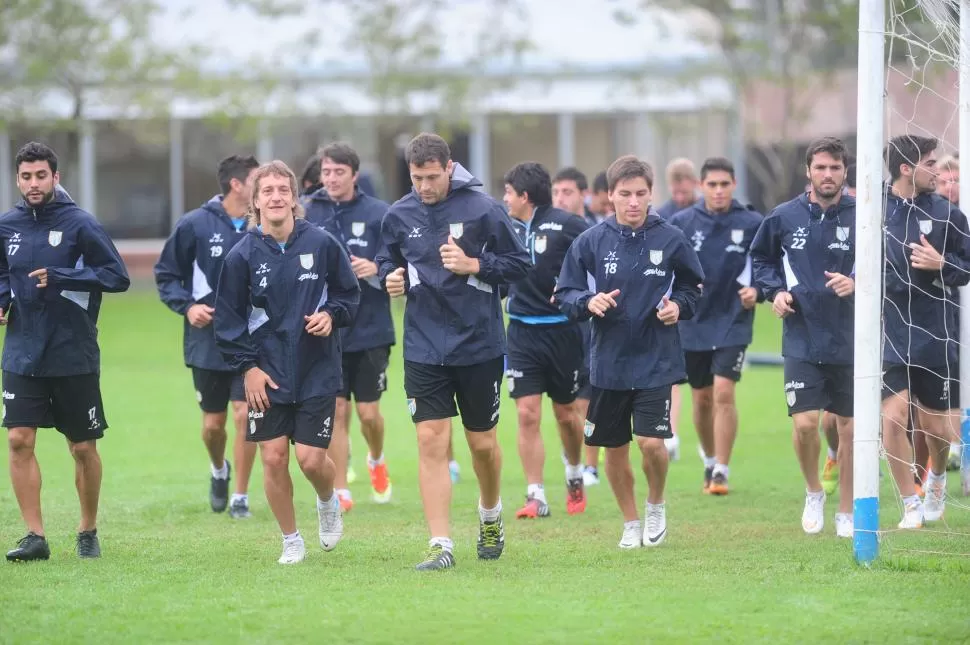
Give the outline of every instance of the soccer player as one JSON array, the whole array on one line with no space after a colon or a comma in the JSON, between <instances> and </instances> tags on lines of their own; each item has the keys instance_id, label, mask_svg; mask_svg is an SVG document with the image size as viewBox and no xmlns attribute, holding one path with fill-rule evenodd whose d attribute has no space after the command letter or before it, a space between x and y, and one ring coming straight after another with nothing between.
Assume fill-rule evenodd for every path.
<instances>
[{"instance_id":1,"label":"soccer player","mask_svg":"<svg viewBox=\"0 0 970 645\"><path fill-rule=\"evenodd\" d=\"M959 207L960 177L959 175L960 171L959 160L952 156L948 155L939 159L936 165L937 179L937 183L936 192L945 199L955 206Z\"/></svg>"},{"instance_id":2,"label":"soccer player","mask_svg":"<svg viewBox=\"0 0 970 645\"><path fill-rule=\"evenodd\" d=\"M959 407L958 347L952 327L954 317L945 303L954 290L970 282L970 247L967 219L961 211L937 193L936 139L911 134L892 138L884 151L891 182L886 194L885 285L884 315L883 440L892 473L904 502L904 514L898 528L915 528L942 518L946 499L946 463ZM923 432L929 452L929 471L924 484L925 500L919 500L912 475L913 453L906 436L907 416L912 399L918 403L916 433Z\"/></svg>"},{"instance_id":3,"label":"soccer player","mask_svg":"<svg viewBox=\"0 0 970 645\"><path fill-rule=\"evenodd\" d=\"M668 163L665 173L668 191L671 195L670 199L657 209L658 215L664 219L668 219L677 213L696 203L699 184L693 162L686 158L677 158Z\"/></svg>"},{"instance_id":4,"label":"soccer player","mask_svg":"<svg viewBox=\"0 0 970 645\"><path fill-rule=\"evenodd\" d=\"M602 221L612 214L612 206L609 201L607 180L605 170L595 176L591 188L588 209L592 215L592 219L587 218L591 226L596 224Z\"/></svg>"},{"instance_id":5,"label":"soccer player","mask_svg":"<svg viewBox=\"0 0 970 645\"><path fill-rule=\"evenodd\" d=\"M729 462L738 431L738 415L735 391L741 376L746 350L752 339L755 306L759 299L758 290L752 286L751 265L748 249L763 219L759 213L735 200L733 196L736 185L734 166L727 158L713 157L705 160L699 173L703 199L667 220L682 231L699 257L706 277L693 318L679 324L681 342L684 349L687 379L691 389L694 423L704 455L704 492L716 495L728 495Z\"/></svg>"},{"instance_id":6,"label":"soccer player","mask_svg":"<svg viewBox=\"0 0 970 645\"><path fill-rule=\"evenodd\" d=\"M202 412L202 439L209 456L211 470L209 501L212 512L224 512L228 504L230 517L238 519L250 517L248 487L257 447L246 441L247 407L242 378L227 365L216 344L212 323L218 280L224 260L230 249L245 235L246 215L251 198L251 176L259 165L255 157L233 156L223 159L218 166L217 176L221 193L181 218L165 244L154 269L155 281L160 298L167 307L184 318L183 354L185 365L191 369L197 400ZM230 402L235 430L233 455L237 468L234 491L230 500L231 463L225 458L227 438L227 406Z\"/></svg>"},{"instance_id":7,"label":"soccer player","mask_svg":"<svg viewBox=\"0 0 970 645\"><path fill-rule=\"evenodd\" d=\"M23 198L13 209L0 216L0 323L8 326L2 354L3 424L8 430L9 464L12 486L28 532L6 556L8 561L48 560L50 553L41 514L41 474L35 451L37 427L54 427L66 437L75 465L75 480L81 511L76 547L79 558L100 558L101 552L97 531L97 514L103 470L96 444L108 428L100 388L100 353L96 327L103 294L125 292L131 284L123 261L104 229L92 215L79 208L59 186L58 159L54 151L43 143L29 142L15 156L16 181Z\"/></svg>"},{"instance_id":8,"label":"soccer player","mask_svg":"<svg viewBox=\"0 0 970 645\"><path fill-rule=\"evenodd\" d=\"M570 166L560 169L552 179L552 205L556 208L584 218L591 225L597 223L597 219L593 212L587 207L586 202L589 187L586 175L577 168Z\"/></svg>"},{"instance_id":9,"label":"soccer player","mask_svg":"<svg viewBox=\"0 0 970 645\"><path fill-rule=\"evenodd\" d=\"M231 368L243 375L249 414L249 441L260 444L267 500L284 537L280 564L295 564L305 559L305 543L297 528L293 500L293 486L289 472L289 443L294 443L298 466L316 491L320 545L326 552L335 548L344 531L341 510L332 486L336 467L326 452L331 438L336 397L342 387L340 342L333 331L351 324L359 303L360 289L349 260L340 243L327 232L305 221L298 197L297 177L283 162L275 161L260 166L253 175L253 195L248 234L227 254L219 282L214 318L216 341Z\"/></svg>"},{"instance_id":10,"label":"soccer player","mask_svg":"<svg viewBox=\"0 0 970 645\"><path fill-rule=\"evenodd\" d=\"M824 526L824 505L826 496L819 478L819 409L835 414L839 432L839 510L834 519L838 537L853 537L852 499L853 368L855 199L843 193L847 149L841 140L828 137L811 142L806 152L806 171L811 187L808 192L775 208L761 224L750 249L756 286L765 300L773 303L774 314L783 319L784 386L789 415L793 422L793 445L807 486L801 526L806 534L820 533Z\"/></svg>"},{"instance_id":11,"label":"soccer player","mask_svg":"<svg viewBox=\"0 0 970 645\"><path fill-rule=\"evenodd\" d=\"M460 412L480 488L478 558L497 559L505 548L500 491L501 451L496 437L506 342L498 287L526 277L530 257L516 235L502 205L484 193L481 182L452 160L449 145L436 134L422 133L411 140L404 151L414 190L390 206L382 224L383 245L378 257L381 279L391 297L407 296L404 327L405 389L418 443L420 492L431 538L426 558L415 567L419 570L437 570L455 566L449 523L451 486L447 457L452 419Z\"/></svg>"},{"instance_id":12,"label":"soccer player","mask_svg":"<svg viewBox=\"0 0 970 645\"><path fill-rule=\"evenodd\" d=\"M679 319L691 318L704 276L699 260L681 232L648 211L653 183L651 166L631 155L618 158L607 170L610 196L617 215L581 234L572 245L564 261L554 297L564 311L577 320L593 317L591 372L592 396L584 431L586 444L605 447L605 469L625 522L619 546L624 549L661 545L667 533L664 493L669 458L663 440L671 435L669 419L671 386L685 378L683 354L676 325ZM638 512L629 454L631 435L636 437L649 490L642 525Z\"/></svg>"},{"instance_id":13,"label":"soccer player","mask_svg":"<svg viewBox=\"0 0 970 645\"><path fill-rule=\"evenodd\" d=\"M551 300L566 252L577 236L587 229L586 222L581 218L551 206L551 179L545 168L538 163L528 162L513 167L505 176L505 202L511 217L524 225L525 245L531 255L533 266L526 278L510 285L506 305L509 318L508 337L508 387L518 411L518 447L527 482L526 504L515 514L517 518L548 517L550 510L543 485L544 449L540 429L543 392L550 397L566 460L566 510L569 515L582 513L586 506L582 460L582 421L578 414L575 400L584 376L583 329L559 310Z\"/></svg>"},{"instance_id":14,"label":"soccer player","mask_svg":"<svg viewBox=\"0 0 970 645\"><path fill-rule=\"evenodd\" d=\"M329 453L336 466L335 488L344 513L352 509L353 501L347 479L350 400L354 398L361 431L369 447L367 462L372 488L372 499L379 504L390 502L392 487L384 455L384 420L380 410L380 399L387 386L386 371L395 337L388 294L381 288L377 275L378 268L374 260L381 240L380 223L389 205L361 192L356 183L360 172L360 160L356 151L345 143L332 143L321 151L321 176L323 187L311 195L305 203L307 221L324 228L343 244L361 288L361 300L356 318L350 327L341 330L343 389L337 400L333 433Z\"/></svg>"}]
</instances>

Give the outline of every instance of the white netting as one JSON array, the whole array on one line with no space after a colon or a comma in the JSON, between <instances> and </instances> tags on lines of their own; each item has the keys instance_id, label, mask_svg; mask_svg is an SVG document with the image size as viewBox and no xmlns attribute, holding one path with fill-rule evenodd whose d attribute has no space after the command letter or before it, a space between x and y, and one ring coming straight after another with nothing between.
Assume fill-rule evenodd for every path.
<instances>
[{"instance_id":1,"label":"white netting","mask_svg":"<svg viewBox=\"0 0 970 645\"><path fill-rule=\"evenodd\" d=\"M891 559L907 558L924 562L934 556L970 557L970 498L966 497L970 472L959 473L961 451L960 414L937 411L948 387L960 390L958 361L950 356L940 360L918 357L930 355L919 346L927 342L941 348L948 344L958 357L961 343L959 318L962 313L959 291L938 269L934 277L912 265L912 251L908 251L909 263L888 263L883 299L887 342L886 355L897 352L908 360L908 374L900 384L899 373L885 376L884 386L895 391L924 392L922 401L913 400L908 413L894 421L888 408L884 408L884 424L906 431L907 441L899 444L884 436L881 470L881 539L883 553ZM887 18L886 132L890 147L905 155L907 146L896 138L907 135L938 139L937 157L943 161L931 175L917 167L914 178L906 181L920 189L930 189L929 178L935 174L937 191L958 202L959 127L958 88L960 49L959 0L889 0ZM920 233L953 249L965 243L966 234L947 224L958 204L949 200L933 206L924 199L898 201L888 198L884 229L886 254L920 242ZM924 522L921 531L909 531L898 528L914 491L922 493L923 509L933 515L933 482L927 468L929 449L942 447L943 442L952 443L952 455L933 459L948 459L945 512L940 520ZM942 309L941 325L932 320L931 310ZM905 332L890 332L893 320ZM891 284L902 285L903 294ZM968 399L961 406L970 407Z\"/></svg>"}]
</instances>

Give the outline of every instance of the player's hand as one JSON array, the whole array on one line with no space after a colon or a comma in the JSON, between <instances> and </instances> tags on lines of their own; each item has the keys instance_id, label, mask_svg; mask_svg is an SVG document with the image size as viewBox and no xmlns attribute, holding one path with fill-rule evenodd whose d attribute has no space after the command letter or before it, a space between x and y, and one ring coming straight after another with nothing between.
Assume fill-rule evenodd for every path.
<instances>
[{"instance_id":1,"label":"player's hand","mask_svg":"<svg viewBox=\"0 0 970 645\"><path fill-rule=\"evenodd\" d=\"M246 372L244 376L244 385L247 402L250 408L262 412L270 407L269 397L266 390L267 386L275 390L279 387L264 371L257 367L253 367Z\"/></svg>"},{"instance_id":2,"label":"player's hand","mask_svg":"<svg viewBox=\"0 0 970 645\"><path fill-rule=\"evenodd\" d=\"M912 249L911 260L912 267L916 269L932 271L941 271L945 263L943 257L927 240L925 235L920 234L920 243L911 243L910 248Z\"/></svg>"},{"instance_id":3,"label":"player's hand","mask_svg":"<svg viewBox=\"0 0 970 645\"><path fill-rule=\"evenodd\" d=\"M772 308L777 317L784 318L793 313L794 313L793 305L793 298L789 292L785 291L781 291L776 294L772 306Z\"/></svg>"},{"instance_id":4,"label":"player's hand","mask_svg":"<svg viewBox=\"0 0 970 645\"><path fill-rule=\"evenodd\" d=\"M743 308L747 310L751 309L756 305L758 292L756 288L748 286L750 287L742 287L738 292Z\"/></svg>"},{"instance_id":5,"label":"player's hand","mask_svg":"<svg viewBox=\"0 0 970 645\"><path fill-rule=\"evenodd\" d=\"M324 311L303 317L307 323L305 329L309 334L324 337L329 336L332 330L332 318L329 312Z\"/></svg>"},{"instance_id":6,"label":"player's hand","mask_svg":"<svg viewBox=\"0 0 970 645\"><path fill-rule=\"evenodd\" d=\"M444 268L457 275L468 275L477 274L480 270L480 264L477 258L469 258L461 248L454 242L453 237L449 235L447 243L441 246L439 250Z\"/></svg>"},{"instance_id":7,"label":"player's hand","mask_svg":"<svg viewBox=\"0 0 970 645\"><path fill-rule=\"evenodd\" d=\"M193 327L199 328L203 328L211 324L214 308L201 303L197 303L190 306L185 314L188 321Z\"/></svg>"},{"instance_id":8,"label":"player's hand","mask_svg":"<svg viewBox=\"0 0 970 645\"><path fill-rule=\"evenodd\" d=\"M398 268L386 276L385 284L385 288L388 294L392 297L399 297L404 295L406 290L405 281L405 268Z\"/></svg>"},{"instance_id":9,"label":"player's hand","mask_svg":"<svg viewBox=\"0 0 970 645\"><path fill-rule=\"evenodd\" d=\"M356 277L361 280L375 276L378 274L378 268L375 262L366 259L351 255L351 267Z\"/></svg>"},{"instance_id":10,"label":"player's hand","mask_svg":"<svg viewBox=\"0 0 970 645\"><path fill-rule=\"evenodd\" d=\"M665 295L662 300L661 307L657 314L658 319L668 326L676 324L679 320L680 306Z\"/></svg>"},{"instance_id":11,"label":"player's hand","mask_svg":"<svg viewBox=\"0 0 970 645\"><path fill-rule=\"evenodd\" d=\"M0 309L0 326L8 324L7 323L6 311L1 308Z\"/></svg>"},{"instance_id":12,"label":"player's hand","mask_svg":"<svg viewBox=\"0 0 970 645\"><path fill-rule=\"evenodd\" d=\"M616 289L608 293L601 292L596 294L588 301L587 308L590 312L599 317L604 317L608 310L617 306L616 299L620 294L620 290Z\"/></svg>"},{"instance_id":13,"label":"player's hand","mask_svg":"<svg viewBox=\"0 0 970 645\"><path fill-rule=\"evenodd\" d=\"M28 277L36 277L38 280L37 288L46 288L48 281L48 272L46 268L42 268L33 271L28 274Z\"/></svg>"},{"instance_id":14,"label":"player's hand","mask_svg":"<svg viewBox=\"0 0 970 645\"><path fill-rule=\"evenodd\" d=\"M828 280L825 284L826 288L830 288L834 290L837 296L844 298L853 294L855 284L853 279L840 273L833 273L827 271L823 273Z\"/></svg>"}]
</instances>

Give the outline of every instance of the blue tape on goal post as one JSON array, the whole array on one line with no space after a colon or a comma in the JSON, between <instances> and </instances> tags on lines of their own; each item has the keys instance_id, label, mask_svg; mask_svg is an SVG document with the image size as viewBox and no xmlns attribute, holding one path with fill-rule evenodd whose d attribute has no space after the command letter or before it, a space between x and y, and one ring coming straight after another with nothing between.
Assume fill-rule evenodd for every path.
<instances>
[{"instance_id":1,"label":"blue tape on goal post","mask_svg":"<svg viewBox=\"0 0 970 645\"><path fill-rule=\"evenodd\" d=\"M878 497L855 499L853 503L853 513L854 529L853 546L855 559L860 564L869 564L876 559L878 552Z\"/></svg>"}]
</instances>

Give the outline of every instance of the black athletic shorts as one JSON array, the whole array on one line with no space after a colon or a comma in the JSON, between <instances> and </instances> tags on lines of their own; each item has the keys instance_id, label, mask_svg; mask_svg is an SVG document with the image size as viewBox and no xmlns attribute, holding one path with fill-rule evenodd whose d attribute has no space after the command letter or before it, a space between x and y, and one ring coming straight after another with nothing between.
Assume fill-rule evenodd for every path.
<instances>
[{"instance_id":1,"label":"black athletic shorts","mask_svg":"<svg viewBox=\"0 0 970 645\"><path fill-rule=\"evenodd\" d=\"M237 373L229 371L221 371L192 367L193 382L196 392L196 397L202 411L208 413L222 413L226 412L229 401L246 401L243 376Z\"/></svg>"},{"instance_id":2,"label":"black athletic shorts","mask_svg":"<svg viewBox=\"0 0 970 645\"><path fill-rule=\"evenodd\" d=\"M55 428L71 442L76 443L100 439L108 427L103 406L98 373L57 377L31 377L4 371L2 375L3 417L3 427Z\"/></svg>"},{"instance_id":3,"label":"black athletic shorts","mask_svg":"<svg viewBox=\"0 0 970 645\"><path fill-rule=\"evenodd\" d=\"M322 396L311 398L296 404L274 404L262 413L250 408L247 441L261 442L287 436L292 444L301 444L325 449L329 447L332 435L336 396Z\"/></svg>"},{"instance_id":4,"label":"black athletic shorts","mask_svg":"<svg viewBox=\"0 0 970 645\"><path fill-rule=\"evenodd\" d=\"M847 418L853 417L854 386L853 365L820 364L798 359L784 358L784 386L789 416L802 412L823 410Z\"/></svg>"},{"instance_id":5,"label":"black athletic shorts","mask_svg":"<svg viewBox=\"0 0 970 645\"><path fill-rule=\"evenodd\" d=\"M713 386L715 376L726 378L736 382L740 381L746 352L746 346L735 346L731 347L724 347L708 351L684 351L687 377L688 382L693 389L701 389Z\"/></svg>"},{"instance_id":6,"label":"black athletic shorts","mask_svg":"<svg viewBox=\"0 0 970 645\"><path fill-rule=\"evenodd\" d=\"M343 380L343 389L339 396L348 400L352 397L359 403L367 403L379 401L383 392L387 390L387 382L386 371L389 364L391 346L385 346L357 352L344 352L342 358Z\"/></svg>"},{"instance_id":7,"label":"black athletic shorts","mask_svg":"<svg viewBox=\"0 0 970 645\"><path fill-rule=\"evenodd\" d=\"M959 378L959 367L955 365L932 368L910 365L885 364L883 375L883 400L908 389L912 398L923 408L938 412L959 409L960 405Z\"/></svg>"},{"instance_id":8,"label":"black athletic shorts","mask_svg":"<svg viewBox=\"0 0 970 645\"><path fill-rule=\"evenodd\" d=\"M630 442L633 435L642 437L667 439L673 436L670 420L670 413L672 385L657 388L636 390L605 390L593 386L587 418L584 426L585 444L589 446L597 446L611 448L624 446Z\"/></svg>"},{"instance_id":9,"label":"black athletic shorts","mask_svg":"<svg viewBox=\"0 0 970 645\"><path fill-rule=\"evenodd\" d=\"M413 422L453 418L460 413L463 425L468 431L487 431L495 427L499 419L500 397L499 390L504 370L505 358L501 356L482 363L465 366L442 366L405 361L405 388L409 409Z\"/></svg>"},{"instance_id":10,"label":"black athletic shorts","mask_svg":"<svg viewBox=\"0 0 970 645\"><path fill-rule=\"evenodd\" d=\"M568 404L574 401L584 380L588 381L587 369L584 364L582 330L580 325L572 324L537 326L512 321L508 328L507 386L512 399L546 393L554 403Z\"/></svg>"}]
</instances>

